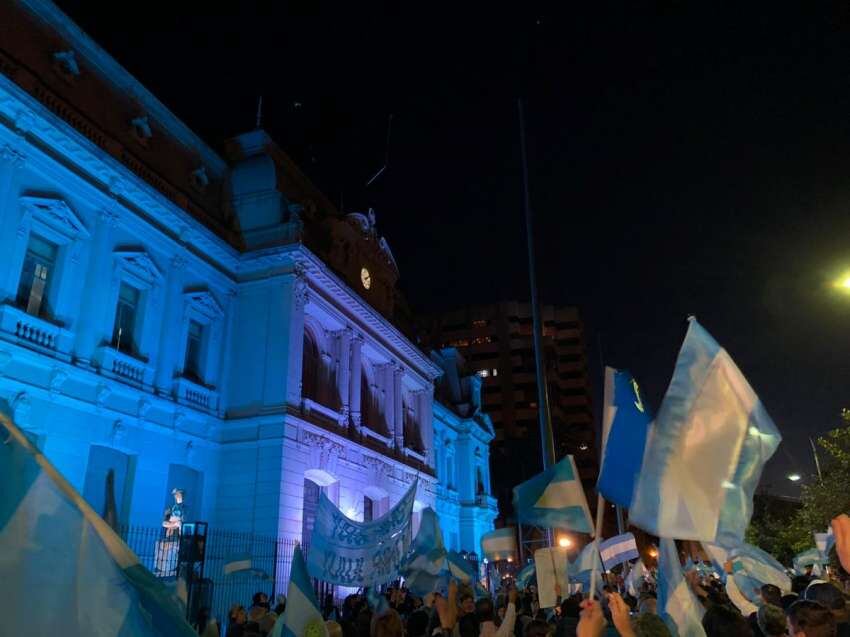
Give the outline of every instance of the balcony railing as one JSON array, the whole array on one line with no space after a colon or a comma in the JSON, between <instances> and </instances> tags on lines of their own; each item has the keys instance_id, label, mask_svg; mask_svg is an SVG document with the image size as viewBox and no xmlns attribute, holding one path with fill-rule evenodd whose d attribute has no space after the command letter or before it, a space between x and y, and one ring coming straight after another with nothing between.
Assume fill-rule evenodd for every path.
<instances>
[{"instance_id":1,"label":"balcony railing","mask_svg":"<svg viewBox=\"0 0 850 637\"><path fill-rule=\"evenodd\" d=\"M28 345L32 345L61 354L68 354L73 338L72 333L59 326L44 319L29 314L21 309L9 304L2 304L0 308L0 332L13 336Z\"/></svg>"},{"instance_id":2,"label":"balcony railing","mask_svg":"<svg viewBox=\"0 0 850 637\"><path fill-rule=\"evenodd\" d=\"M104 374L137 385L147 387L152 384L154 369L144 361L124 353L112 347L103 345L97 349L95 359Z\"/></svg>"},{"instance_id":3,"label":"balcony railing","mask_svg":"<svg viewBox=\"0 0 850 637\"><path fill-rule=\"evenodd\" d=\"M219 395L215 388L203 385L184 377L178 377L175 382L175 396L177 401L182 404L212 412L214 412L218 409Z\"/></svg>"}]
</instances>

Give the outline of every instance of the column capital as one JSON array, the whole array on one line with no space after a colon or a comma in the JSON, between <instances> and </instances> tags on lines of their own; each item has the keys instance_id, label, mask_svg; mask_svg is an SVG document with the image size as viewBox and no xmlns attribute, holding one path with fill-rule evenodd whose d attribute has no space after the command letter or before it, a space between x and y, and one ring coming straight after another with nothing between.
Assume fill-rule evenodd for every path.
<instances>
[{"instance_id":1,"label":"column capital","mask_svg":"<svg viewBox=\"0 0 850 637\"><path fill-rule=\"evenodd\" d=\"M170 264L172 269L179 272L184 270L188 264L188 259L181 254L175 254L171 259Z\"/></svg>"},{"instance_id":2,"label":"column capital","mask_svg":"<svg viewBox=\"0 0 850 637\"><path fill-rule=\"evenodd\" d=\"M350 335L350 339L352 344L356 344L361 345L364 341L364 337L362 333L357 330L352 326L348 325L345 329Z\"/></svg>"},{"instance_id":3,"label":"column capital","mask_svg":"<svg viewBox=\"0 0 850 637\"><path fill-rule=\"evenodd\" d=\"M101 209L98 213L98 220L106 226L110 228L115 228L119 223L120 219L120 215L116 212L111 210L105 209Z\"/></svg>"},{"instance_id":4,"label":"column capital","mask_svg":"<svg viewBox=\"0 0 850 637\"><path fill-rule=\"evenodd\" d=\"M304 309L309 299L308 285L304 276L297 276L293 284L293 299L297 310L300 311Z\"/></svg>"}]
</instances>

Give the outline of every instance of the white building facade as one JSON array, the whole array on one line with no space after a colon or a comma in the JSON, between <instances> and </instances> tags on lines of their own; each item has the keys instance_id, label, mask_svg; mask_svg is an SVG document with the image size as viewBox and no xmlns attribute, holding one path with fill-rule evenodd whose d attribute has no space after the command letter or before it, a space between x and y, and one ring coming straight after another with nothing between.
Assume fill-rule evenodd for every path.
<instances>
[{"instance_id":1,"label":"white building facade","mask_svg":"<svg viewBox=\"0 0 850 637\"><path fill-rule=\"evenodd\" d=\"M350 518L377 519L419 478L415 513L428 505L438 510L448 547L477 553L481 534L490 529L497 510L489 489L489 445L494 433L472 392L444 404L435 399L435 387L458 375L457 366L422 352L388 319L397 269L386 241L377 235L374 215L337 213L261 130L230 140L225 158L208 147L48 1L25 0L1 9L20 23L27 45L0 35L0 398L8 401L16 421L96 510L104 510L106 474L113 471L118 520L125 525L159 527L174 488L186 490L186 519L207 521L212 528L308 541L319 493L324 491ZM119 105L102 117L90 104L92 95Z\"/></svg>"}]
</instances>

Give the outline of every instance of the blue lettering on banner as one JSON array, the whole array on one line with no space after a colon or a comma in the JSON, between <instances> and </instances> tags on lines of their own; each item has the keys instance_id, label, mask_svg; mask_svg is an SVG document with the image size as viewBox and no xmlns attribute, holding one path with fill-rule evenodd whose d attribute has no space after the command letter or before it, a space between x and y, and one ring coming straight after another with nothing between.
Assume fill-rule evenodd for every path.
<instances>
[{"instance_id":1,"label":"blue lettering on banner","mask_svg":"<svg viewBox=\"0 0 850 637\"><path fill-rule=\"evenodd\" d=\"M396 506L378 520L366 522L352 520L343 515L323 493L320 499L307 559L308 570L311 576L335 584L352 587L365 587L383 584L397 577L401 562L408 550L411 540L411 518L418 480L409 489Z\"/></svg>"}]
</instances>

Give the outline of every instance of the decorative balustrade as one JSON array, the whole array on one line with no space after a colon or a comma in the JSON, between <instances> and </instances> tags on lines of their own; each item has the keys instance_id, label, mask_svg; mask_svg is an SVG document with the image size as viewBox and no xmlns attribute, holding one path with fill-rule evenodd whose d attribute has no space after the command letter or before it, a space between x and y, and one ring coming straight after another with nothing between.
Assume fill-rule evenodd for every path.
<instances>
[{"instance_id":1,"label":"decorative balustrade","mask_svg":"<svg viewBox=\"0 0 850 637\"><path fill-rule=\"evenodd\" d=\"M62 327L44 319L29 314L17 307L4 303L0 308L0 332L13 337L29 345L33 345L62 354L67 354L74 335Z\"/></svg>"},{"instance_id":2,"label":"decorative balustrade","mask_svg":"<svg viewBox=\"0 0 850 637\"><path fill-rule=\"evenodd\" d=\"M154 369L147 365L146 361L129 355L109 346L100 346L96 352L95 359L101 369L101 373L129 383L146 387L150 385L153 377Z\"/></svg>"},{"instance_id":3,"label":"decorative balustrade","mask_svg":"<svg viewBox=\"0 0 850 637\"><path fill-rule=\"evenodd\" d=\"M188 406L213 412L217 411L219 399L219 395L215 388L198 383L184 377L180 377L175 380L175 397L177 401Z\"/></svg>"}]
</instances>

